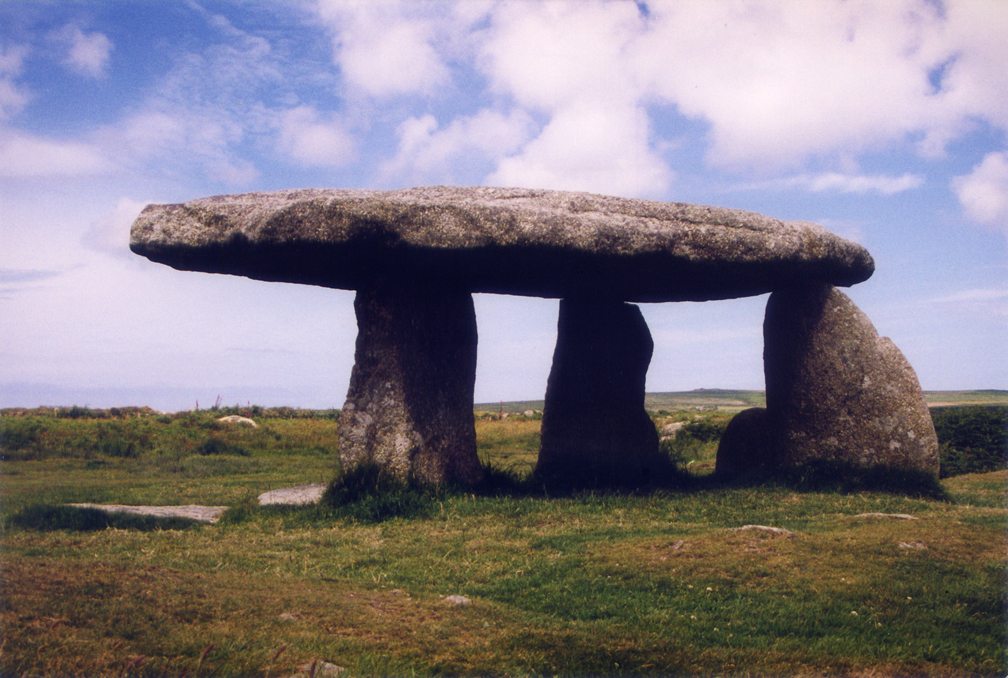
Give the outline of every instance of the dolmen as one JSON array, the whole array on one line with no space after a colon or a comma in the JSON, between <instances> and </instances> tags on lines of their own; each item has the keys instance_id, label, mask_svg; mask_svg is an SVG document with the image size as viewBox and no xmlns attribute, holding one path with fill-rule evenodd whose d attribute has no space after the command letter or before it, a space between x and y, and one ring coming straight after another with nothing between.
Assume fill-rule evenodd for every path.
<instances>
[{"instance_id":1,"label":"dolmen","mask_svg":"<svg viewBox=\"0 0 1008 678\"><path fill-rule=\"evenodd\" d=\"M654 349L651 335L636 303L715 300L770 294L764 327L767 408L740 413L729 425L718 453L717 472L727 474L823 458L864 465L883 464L937 472L937 439L917 378L906 359L836 287L856 284L871 277L875 265L867 250L812 223L783 221L739 210L558 191L479 187L426 187L392 191L311 189L216 196L180 204L147 206L132 226L130 247L135 253L177 269L239 275L256 279L354 290L358 333L349 389L340 420L340 459L345 469L366 462L432 484L476 484L484 472L477 456L473 410L477 337L473 292L560 298L557 344L546 389L537 477L571 486L644 485L664 465L655 428L644 408L645 375Z\"/></svg>"}]
</instances>

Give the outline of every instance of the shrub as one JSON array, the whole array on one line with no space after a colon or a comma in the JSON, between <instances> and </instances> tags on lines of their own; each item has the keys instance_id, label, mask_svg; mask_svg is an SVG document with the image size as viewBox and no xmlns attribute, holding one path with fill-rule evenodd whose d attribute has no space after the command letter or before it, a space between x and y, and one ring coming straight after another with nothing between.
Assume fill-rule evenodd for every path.
<instances>
[{"instance_id":1,"label":"shrub","mask_svg":"<svg viewBox=\"0 0 1008 678\"><path fill-rule=\"evenodd\" d=\"M987 472L1008 467L1008 406L964 406L960 407L935 408L931 413L940 447L939 452L942 478L969 473Z\"/></svg>"},{"instance_id":2,"label":"shrub","mask_svg":"<svg viewBox=\"0 0 1008 678\"><path fill-rule=\"evenodd\" d=\"M682 429L677 433L676 438L683 436L702 442L715 442L719 441L727 425L727 421L719 421L708 418L695 420L684 425Z\"/></svg>"},{"instance_id":3,"label":"shrub","mask_svg":"<svg viewBox=\"0 0 1008 678\"><path fill-rule=\"evenodd\" d=\"M0 420L0 448L7 452L20 451L31 447L37 444L39 435L42 429L40 422L34 418L21 418L5 417Z\"/></svg>"},{"instance_id":4,"label":"shrub","mask_svg":"<svg viewBox=\"0 0 1008 678\"><path fill-rule=\"evenodd\" d=\"M196 450L196 454L203 456L216 455L250 456L250 452L242 446L235 445L216 437L208 437Z\"/></svg>"},{"instance_id":5,"label":"shrub","mask_svg":"<svg viewBox=\"0 0 1008 678\"><path fill-rule=\"evenodd\" d=\"M865 467L849 463L830 460L809 460L799 466L785 466L773 470L768 479L771 484L780 484L801 492L829 492L845 494L854 494L862 492L879 492L896 495L942 500L948 500L948 495L937 478L927 471L878 465Z\"/></svg>"}]
</instances>

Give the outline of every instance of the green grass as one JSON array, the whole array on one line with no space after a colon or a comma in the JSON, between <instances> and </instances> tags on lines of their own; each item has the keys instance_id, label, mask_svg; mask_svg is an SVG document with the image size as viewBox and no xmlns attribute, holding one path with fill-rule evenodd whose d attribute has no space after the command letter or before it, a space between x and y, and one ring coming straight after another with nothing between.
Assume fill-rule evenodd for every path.
<instances>
[{"instance_id":1,"label":"green grass","mask_svg":"<svg viewBox=\"0 0 1008 678\"><path fill-rule=\"evenodd\" d=\"M214 427L208 414L144 421L78 415L41 422L31 444L18 443L19 457L0 461L2 540L0 547L0 675L282 676L317 658L348 668L348 675L1004 675L1006 471L956 476L923 493L921 480L823 467L795 476L727 486L699 473L685 489L633 493L597 492L554 496L524 479L523 466L537 445L538 421L477 421L479 455L495 465L487 485L464 492L401 486L364 469L332 486L329 500L318 507L258 507L253 500L260 491L332 478L335 423L327 417L261 417L259 431ZM85 502L234 505L216 526L96 524L92 513L52 510L65 502ZM63 419L94 434L96 424L117 424L141 450L132 456L95 446ZM709 459L714 441L699 440L724 417L680 412L664 418L697 421L693 468ZM248 453L198 454L210 438ZM786 528L792 537L735 529L752 524ZM858 518L863 513L910 514L918 519ZM466 595L472 605L449 606L445 596Z\"/></svg>"}]
</instances>

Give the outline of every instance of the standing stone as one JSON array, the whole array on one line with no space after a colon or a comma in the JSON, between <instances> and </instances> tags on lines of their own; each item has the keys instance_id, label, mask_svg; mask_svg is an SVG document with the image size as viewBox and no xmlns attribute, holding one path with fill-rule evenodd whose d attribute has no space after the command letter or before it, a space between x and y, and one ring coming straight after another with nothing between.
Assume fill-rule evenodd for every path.
<instances>
[{"instance_id":1,"label":"standing stone","mask_svg":"<svg viewBox=\"0 0 1008 678\"><path fill-rule=\"evenodd\" d=\"M644 408L645 380L653 349L653 341L639 308L624 302L565 298L560 303L557 344L547 385L541 432L541 446L535 474L544 481L572 487L644 486L666 467L659 454L659 441L655 427Z\"/></svg>"},{"instance_id":2,"label":"standing stone","mask_svg":"<svg viewBox=\"0 0 1008 678\"><path fill-rule=\"evenodd\" d=\"M879 464L938 473L938 443L930 414L916 374L903 355L887 337L880 337L869 320L844 293L827 284L810 282L806 285L776 291L769 297L764 324L764 355L769 429L781 464L800 464L811 459L830 459L865 466Z\"/></svg>"},{"instance_id":3,"label":"standing stone","mask_svg":"<svg viewBox=\"0 0 1008 678\"><path fill-rule=\"evenodd\" d=\"M483 477L476 449L475 427L472 407L475 381L477 337L475 312L471 293L452 290L406 290L398 287L359 290L354 303L358 325L355 360L346 401L340 417L340 458L345 469L364 463L374 463L404 480L412 475L428 484L474 484Z\"/></svg>"},{"instance_id":4,"label":"standing stone","mask_svg":"<svg viewBox=\"0 0 1008 678\"><path fill-rule=\"evenodd\" d=\"M757 407L741 411L731 419L720 439L716 457L715 473L720 476L733 477L748 475L773 466L776 462L770 442L767 412L766 408Z\"/></svg>"}]
</instances>

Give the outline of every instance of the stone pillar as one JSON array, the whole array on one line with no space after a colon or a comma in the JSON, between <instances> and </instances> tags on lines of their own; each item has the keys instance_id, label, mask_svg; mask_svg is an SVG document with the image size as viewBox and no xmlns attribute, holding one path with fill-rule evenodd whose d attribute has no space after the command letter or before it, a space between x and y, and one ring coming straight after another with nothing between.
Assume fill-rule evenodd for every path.
<instances>
[{"instance_id":1,"label":"stone pillar","mask_svg":"<svg viewBox=\"0 0 1008 678\"><path fill-rule=\"evenodd\" d=\"M828 284L813 282L773 292L768 301L764 325L764 354L768 429L778 464L800 464L810 459L831 459L864 466L876 464L938 472L938 442L926 402L914 370L896 346L887 337L880 337L867 316L844 294Z\"/></svg>"},{"instance_id":2,"label":"stone pillar","mask_svg":"<svg viewBox=\"0 0 1008 678\"><path fill-rule=\"evenodd\" d=\"M345 469L369 461L387 469L402 479L414 476L427 484L474 484L482 479L482 469L477 455L473 408L477 342L476 317L471 293L454 290L376 288L358 291L354 304L358 326L355 357L347 398L340 419L340 458Z\"/></svg>"},{"instance_id":3,"label":"stone pillar","mask_svg":"<svg viewBox=\"0 0 1008 678\"><path fill-rule=\"evenodd\" d=\"M541 434L541 446L535 474L548 483L569 487L643 486L666 468L660 457L657 431L644 408L645 380L653 349L653 342L640 310L634 305L616 301L592 299L563 299L560 303L557 343L545 398Z\"/></svg>"}]
</instances>

